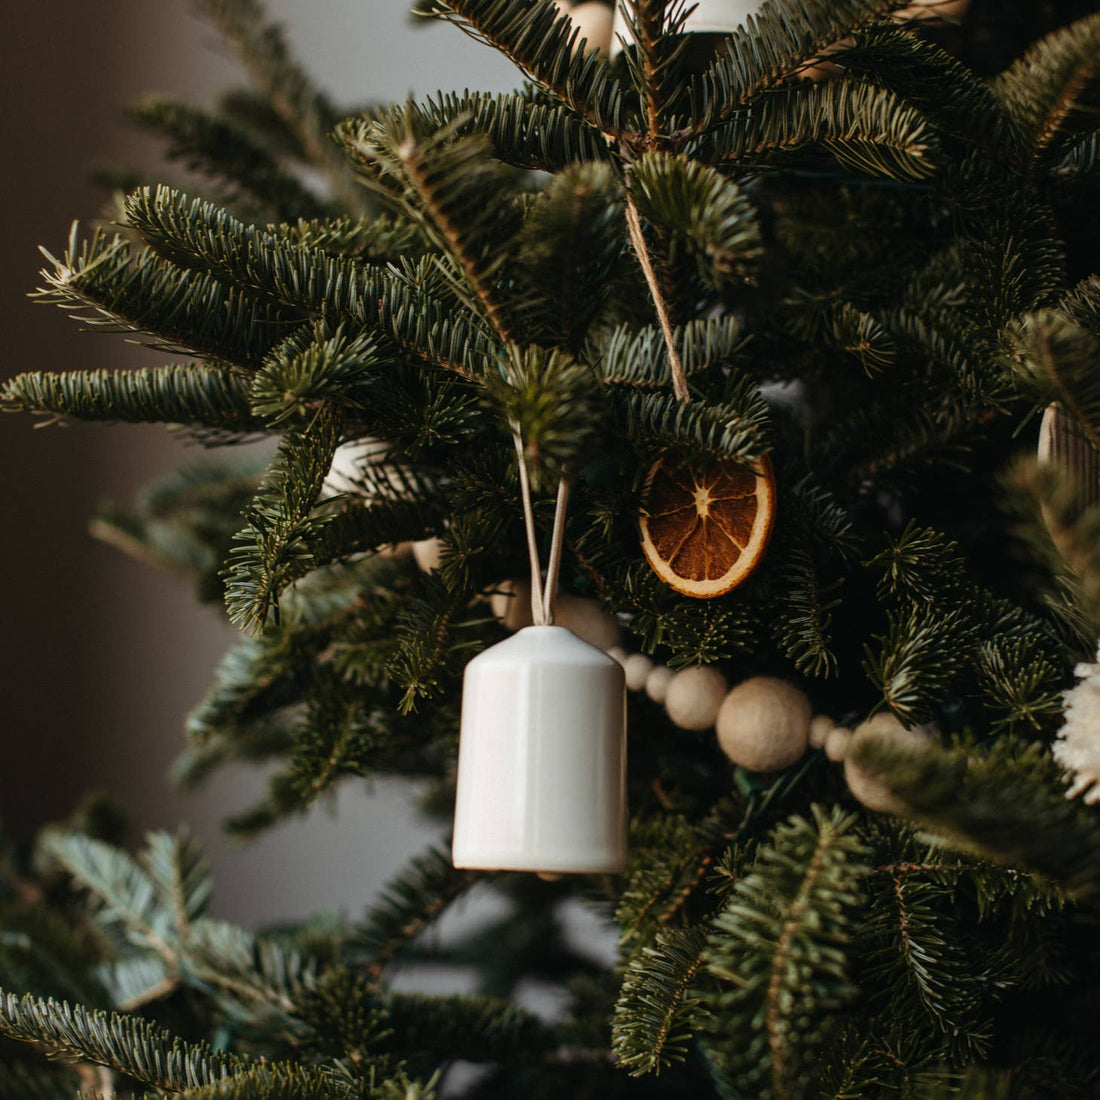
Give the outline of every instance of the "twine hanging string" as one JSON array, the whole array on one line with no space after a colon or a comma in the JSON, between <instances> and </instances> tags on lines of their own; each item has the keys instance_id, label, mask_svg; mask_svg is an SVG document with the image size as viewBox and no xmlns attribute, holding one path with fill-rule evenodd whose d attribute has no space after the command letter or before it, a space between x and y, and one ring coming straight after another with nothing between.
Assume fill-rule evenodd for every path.
<instances>
[{"instance_id":1,"label":"twine hanging string","mask_svg":"<svg viewBox=\"0 0 1100 1100\"><path fill-rule=\"evenodd\" d=\"M543 626L552 625L554 620L554 603L557 592L563 548L565 524L569 495L569 485L564 477L559 481L546 579L543 584L529 476L521 434L517 424L513 424L513 438L517 454L520 486L529 556L532 618L535 625Z\"/></svg>"}]
</instances>

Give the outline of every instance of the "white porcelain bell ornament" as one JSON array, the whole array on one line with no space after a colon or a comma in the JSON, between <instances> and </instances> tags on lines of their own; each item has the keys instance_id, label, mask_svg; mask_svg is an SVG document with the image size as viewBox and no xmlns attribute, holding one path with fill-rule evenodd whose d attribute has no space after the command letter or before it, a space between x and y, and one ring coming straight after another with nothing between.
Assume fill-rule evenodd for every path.
<instances>
[{"instance_id":1,"label":"white porcelain bell ornament","mask_svg":"<svg viewBox=\"0 0 1100 1100\"><path fill-rule=\"evenodd\" d=\"M538 625L525 628L471 660L464 677L453 852L453 863L458 868L587 873L616 872L624 869L626 856L626 706L624 672L615 660L561 626Z\"/></svg>"}]
</instances>

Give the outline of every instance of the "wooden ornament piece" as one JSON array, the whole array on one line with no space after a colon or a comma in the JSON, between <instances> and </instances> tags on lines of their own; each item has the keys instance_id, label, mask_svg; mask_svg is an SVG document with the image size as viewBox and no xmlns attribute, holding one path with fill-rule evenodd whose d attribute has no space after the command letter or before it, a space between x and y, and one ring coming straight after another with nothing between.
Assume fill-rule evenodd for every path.
<instances>
[{"instance_id":1,"label":"wooden ornament piece","mask_svg":"<svg viewBox=\"0 0 1100 1100\"><path fill-rule=\"evenodd\" d=\"M554 609L554 623L570 630L584 641L605 651L620 643L621 631L615 619L595 600L564 594L557 596Z\"/></svg>"},{"instance_id":2,"label":"wooden ornament piece","mask_svg":"<svg viewBox=\"0 0 1100 1100\"><path fill-rule=\"evenodd\" d=\"M1041 422L1037 450L1038 462L1050 464L1071 477L1082 497L1083 503L1090 507L1100 504L1100 453L1085 434L1075 419L1064 411L1059 404L1053 403L1045 409Z\"/></svg>"},{"instance_id":3,"label":"wooden ornament piece","mask_svg":"<svg viewBox=\"0 0 1100 1100\"><path fill-rule=\"evenodd\" d=\"M785 681L769 677L753 677L736 686L724 699L717 717L717 735L720 747L732 762L754 772L770 772L788 767L798 761L807 751L811 718L811 704L803 692Z\"/></svg>"},{"instance_id":4,"label":"wooden ornament piece","mask_svg":"<svg viewBox=\"0 0 1100 1100\"><path fill-rule=\"evenodd\" d=\"M776 503L775 478L770 460L765 456L752 468L731 462L714 462L701 469L671 455L657 461L647 475L640 526L644 556L658 577L680 594L703 599L724 595L747 579L761 560L772 532Z\"/></svg>"},{"instance_id":5,"label":"wooden ornament piece","mask_svg":"<svg viewBox=\"0 0 1100 1100\"><path fill-rule=\"evenodd\" d=\"M728 687L726 679L718 670L707 666L700 666L681 670L674 675L668 685L665 698L666 709L672 722L683 729L697 731L713 728Z\"/></svg>"},{"instance_id":6,"label":"wooden ornament piece","mask_svg":"<svg viewBox=\"0 0 1100 1100\"><path fill-rule=\"evenodd\" d=\"M424 572L430 572L438 568L441 561L443 544L442 538L433 537L421 541L413 542L411 546L412 553L418 567Z\"/></svg>"},{"instance_id":7,"label":"wooden ornament piece","mask_svg":"<svg viewBox=\"0 0 1100 1100\"><path fill-rule=\"evenodd\" d=\"M628 656L623 665L627 689L633 691L640 691L644 689L649 674L653 667L652 660L640 652Z\"/></svg>"},{"instance_id":8,"label":"wooden ornament piece","mask_svg":"<svg viewBox=\"0 0 1100 1100\"><path fill-rule=\"evenodd\" d=\"M662 704L666 701L668 687L675 674L671 669L664 665L655 665L649 673L644 686L647 696L655 703Z\"/></svg>"},{"instance_id":9,"label":"wooden ornament piece","mask_svg":"<svg viewBox=\"0 0 1100 1100\"><path fill-rule=\"evenodd\" d=\"M890 712L881 712L856 728L847 746L844 762L845 777L851 792L859 802L869 809L879 812L896 813L901 809L901 805L891 791L885 787L875 773L855 762L854 754L859 745L869 741L889 740L916 748L928 744L928 735L920 729L908 729Z\"/></svg>"}]
</instances>

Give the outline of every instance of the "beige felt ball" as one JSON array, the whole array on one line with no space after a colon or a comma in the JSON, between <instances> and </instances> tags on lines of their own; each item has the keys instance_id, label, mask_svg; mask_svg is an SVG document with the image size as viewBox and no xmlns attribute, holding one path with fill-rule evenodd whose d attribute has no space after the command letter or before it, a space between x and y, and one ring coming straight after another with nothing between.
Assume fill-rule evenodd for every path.
<instances>
[{"instance_id":1,"label":"beige felt ball","mask_svg":"<svg viewBox=\"0 0 1100 1100\"><path fill-rule=\"evenodd\" d=\"M529 583L522 581L505 581L496 586L496 590L490 598L490 606L493 613L507 630L516 631L533 624L533 618Z\"/></svg>"},{"instance_id":2,"label":"beige felt ball","mask_svg":"<svg viewBox=\"0 0 1100 1100\"><path fill-rule=\"evenodd\" d=\"M669 683L675 675L671 669L664 665L654 665L648 675L644 686L647 696L654 702L659 704L665 702Z\"/></svg>"},{"instance_id":3,"label":"beige felt ball","mask_svg":"<svg viewBox=\"0 0 1100 1100\"><path fill-rule=\"evenodd\" d=\"M611 647L606 651L609 656L625 668L625 663L628 657L628 655L622 647L617 645Z\"/></svg>"},{"instance_id":4,"label":"beige felt ball","mask_svg":"<svg viewBox=\"0 0 1100 1100\"><path fill-rule=\"evenodd\" d=\"M834 762L840 762L846 758L853 732L845 727L833 727L827 735L823 746L827 758Z\"/></svg>"},{"instance_id":5,"label":"beige felt ball","mask_svg":"<svg viewBox=\"0 0 1100 1100\"><path fill-rule=\"evenodd\" d=\"M612 40L612 30L614 15L612 7L597 0L585 0L574 5L568 12L575 26L579 29L578 47L582 39L586 40L584 47L585 52L596 50L605 55L609 52Z\"/></svg>"},{"instance_id":6,"label":"beige felt ball","mask_svg":"<svg viewBox=\"0 0 1100 1100\"><path fill-rule=\"evenodd\" d=\"M430 572L438 568L441 560L443 545L442 540L436 536L411 543L412 554L419 568L424 572Z\"/></svg>"},{"instance_id":7,"label":"beige felt ball","mask_svg":"<svg viewBox=\"0 0 1100 1100\"><path fill-rule=\"evenodd\" d=\"M620 642L621 631L614 617L604 610L597 601L565 594L557 595L554 605L554 624L567 628L583 640L605 651Z\"/></svg>"},{"instance_id":8,"label":"beige felt ball","mask_svg":"<svg viewBox=\"0 0 1100 1100\"><path fill-rule=\"evenodd\" d=\"M643 691L649 673L653 667L652 662L648 657L640 653L636 653L628 656L623 664L627 689L634 691Z\"/></svg>"},{"instance_id":9,"label":"beige felt ball","mask_svg":"<svg viewBox=\"0 0 1100 1100\"><path fill-rule=\"evenodd\" d=\"M952 22L961 19L969 7L970 0L916 0L893 14L893 19L897 22L924 21L935 21Z\"/></svg>"},{"instance_id":10,"label":"beige felt ball","mask_svg":"<svg viewBox=\"0 0 1100 1100\"><path fill-rule=\"evenodd\" d=\"M717 733L720 746L731 761L751 771L762 772L773 771L788 767L802 757L807 750L812 706L803 691L785 681L769 677L753 677L736 686L724 699L717 720Z\"/></svg>"},{"instance_id":11,"label":"beige felt ball","mask_svg":"<svg viewBox=\"0 0 1100 1100\"><path fill-rule=\"evenodd\" d=\"M672 722L683 729L702 730L713 727L729 685L724 676L713 667L699 666L685 669L676 673L668 684L665 700L666 709Z\"/></svg>"},{"instance_id":12,"label":"beige felt ball","mask_svg":"<svg viewBox=\"0 0 1100 1100\"><path fill-rule=\"evenodd\" d=\"M808 740L811 748L818 749L824 748L828 734L835 728L835 724L829 716L822 714L813 717L810 723Z\"/></svg>"},{"instance_id":13,"label":"beige felt ball","mask_svg":"<svg viewBox=\"0 0 1100 1100\"><path fill-rule=\"evenodd\" d=\"M906 729L891 712L880 712L856 728L848 745L844 765L845 777L852 795L867 808L881 812L898 812L900 804L890 790L882 784L874 773L856 763L853 754L859 745L870 740L880 741L884 739L915 747L922 747L928 743L928 734L921 729Z\"/></svg>"}]
</instances>

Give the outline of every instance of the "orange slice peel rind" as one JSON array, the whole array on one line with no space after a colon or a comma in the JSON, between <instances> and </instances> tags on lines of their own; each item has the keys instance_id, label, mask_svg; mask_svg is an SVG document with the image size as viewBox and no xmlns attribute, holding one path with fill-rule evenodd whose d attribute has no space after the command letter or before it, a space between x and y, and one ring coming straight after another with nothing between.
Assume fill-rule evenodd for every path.
<instances>
[{"instance_id":1,"label":"orange slice peel rind","mask_svg":"<svg viewBox=\"0 0 1100 1100\"><path fill-rule=\"evenodd\" d=\"M766 455L751 466L730 462L716 462L703 469L694 468L677 456L671 454L657 461L647 474L640 523L643 553L659 578L680 594L703 599L724 595L747 579L762 558L771 534L775 514L776 494L773 467Z\"/></svg>"}]
</instances>

